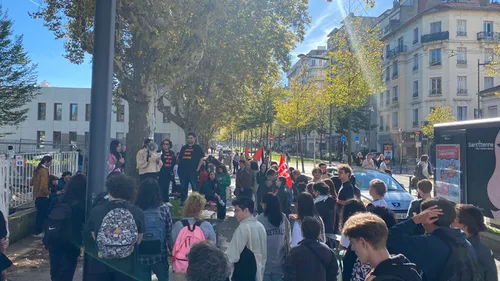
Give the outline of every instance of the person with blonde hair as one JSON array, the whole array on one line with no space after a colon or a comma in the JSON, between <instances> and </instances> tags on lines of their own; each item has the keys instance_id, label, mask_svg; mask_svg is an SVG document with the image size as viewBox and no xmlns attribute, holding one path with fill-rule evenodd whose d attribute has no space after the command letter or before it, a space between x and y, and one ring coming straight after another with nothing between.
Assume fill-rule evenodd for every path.
<instances>
[{"instance_id":1,"label":"person with blonde hair","mask_svg":"<svg viewBox=\"0 0 500 281\"><path fill-rule=\"evenodd\" d=\"M216 246L216 234L212 225L208 222L202 220L202 213L206 204L206 200L204 196L197 192L193 192L184 203L183 214L183 218L175 223L172 228L173 256L176 257L177 244L184 244L185 241L177 241L178 237L180 239L186 238L183 234L185 228L189 229L194 234L197 227L202 231L204 239L210 241ZM174 280L179 281L187 281L186 272L179 271L174 273ZM173 264L174 272L175 270L175 264ZM191 240L195 241L196 236Z\"/></svg>"}]
</instances>

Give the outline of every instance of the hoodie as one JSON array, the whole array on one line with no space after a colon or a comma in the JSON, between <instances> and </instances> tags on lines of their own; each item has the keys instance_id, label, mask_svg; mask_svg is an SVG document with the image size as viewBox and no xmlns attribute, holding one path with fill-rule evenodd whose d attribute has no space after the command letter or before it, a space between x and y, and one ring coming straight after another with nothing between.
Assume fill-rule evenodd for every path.
<instances>
[{"instance_id":1,"label":"hoodie","mask_svg":"<svg viewBox=\"0 0 500 281\"><path fill-rule=\"evenodd\" d=\"M269 274L273 273L281 275L285 274L284 273L284 268L286 252L286 247L290 247L290 245L286 245L286 229L285 222L289 227L290 224L284 213L282 216L282 221L279 227L277 227L270 223L267 216L263 215L259 215L255 218L264 226L267 236L267 259L265 269L265 274ZM288 236L291 237L290 228L288 227Z\"/></svg>"},{"instance_id":2,"label":"hoodie","mask_svg":"<svg viewBox=\"0 0 500 281\"><path fill-rule=\"evenodd\" d=\"M466 239L465 233L458 229L444 227L436 229L434 233L414 236L410 235L414 233L418 226L412 219L398 223L389 230L387 245L389 252L394 254L401 253L418 266L423 272L423 281L430 281L438 280L446 264L451 253L451 249L440 237L446 237L457 244L466 243L472 255L476 257L475 252L471 245Z\"/></svg>"},{"instance_id":3,"label":"hoodie","mask_svg":"<svg viewBox=\"0 0 500 281\"><path fill-rule=\"evenodd\" d=\"M372 275L377 277L373 281L383 280L390 281L394 280L395 281L405 280L406 281L420 281L422 280L418 272L416 265L411 263L404 255L400 254L398 255L392 256L388 259L379 263L377 267L373 271ZM389 277L395 277L393 279Z\"/></svg>"}]
</instances>

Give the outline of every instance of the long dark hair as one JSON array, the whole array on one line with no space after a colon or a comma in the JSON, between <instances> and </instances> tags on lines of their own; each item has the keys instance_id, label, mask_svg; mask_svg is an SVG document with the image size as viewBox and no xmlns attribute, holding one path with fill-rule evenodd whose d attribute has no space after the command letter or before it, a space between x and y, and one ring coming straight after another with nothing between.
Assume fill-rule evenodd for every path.
<instances>
[{"instance_id":1,"label":"long dark hair","mask_svg":"<svg viewBox=\"0 0 500 281\"><path fill-rule=\"evenodd\" d=\"M144 210L148 209L157 208L162 205L162 197L160 191L160 187L157 180L149 178L147 178L140 183L135 205Z\"/></svg>"},{"instance_id":2,"label":"long dark hair","mask_svg":"<svg viewBox=\"0 0 500 281\"><path fill-rule=\"evenodd\" d=\"M85 175L79 174L74 176L73 176L67 184L65 190L63 201L67 203L71 204L75 202L84 202L86 198L87 179Z\"/></svg>"},{"instance_id":3,"label":"long dark hair","mask_svg":"<svg viewBox=\"0 0 500 281\"><path fill-rule=\"evenodd\" d=\"M264 211L264 215L268 218L269 221L273 226L278 227L280 226L283 220L283 217L281 209L281 205L279 200L277 196L276 196L271 193L268 193L264 195L262 199L262 203L266 204L266 207Z\"/></svg>"},{"instance_id":4,"label":"long dark hair","mask_svg":"<svg viewBox=\"0 0 500 281\"><path fill-rule=\"evenodd\" d=\"M110 153L115 156L117 161L122 158L122 157L120 153L121 152L117 152L117 148L121 143L121 142L115 139L111 141L110 146Z\"/></svg>"},{"instance_id":5,"label":"long dark hair","mask_svg":"<svg viewBox=\"0 0 500 281\"><path fill-rule=\"evenodd\" d=\"M311 194L305 192L298 195L297 200L297 211L298 219L301 220L308 216L313 217L317 217L317 214L314 202L314 200Z\"/></svg>"},{"instance_id":6,"label":"long dark hair","mask_svg":"<svg viewBox=\"0 0 500 281\"><path fill-rule=\"evenodd\" d=\"M36 172L42 168L44 164L52 161L54 159L51 156L47 155L45 155L38 164L35 170L35 172Z\"/></svg>"},{"instance_id":7,"label":"long dark hair","mask_svg":"<svg viewBox=\"0 0 500 281\"><path fill-rule=\"evenodd\" d=\"M359 201L354 199L349 199L342 208L340 215L340 225L339 223L340 228L342 228L344 223L353 215L356 213L361 212L366 212L366 209L362 202Z\"/></svg>"}]
</instances>

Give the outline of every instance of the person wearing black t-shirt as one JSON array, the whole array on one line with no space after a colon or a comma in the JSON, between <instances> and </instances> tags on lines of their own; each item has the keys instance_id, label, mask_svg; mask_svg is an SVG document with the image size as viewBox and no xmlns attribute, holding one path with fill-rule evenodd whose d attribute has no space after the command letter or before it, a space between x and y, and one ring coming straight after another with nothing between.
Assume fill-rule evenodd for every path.
<instances>
[{"instance_id":1,"label":"person wearing black t-shirt","mask_svg":"<svg viewBox=\"0 0 500 281\"><path fill-rule=\"evenodd\" d=\"M169 191L170 183L172 183L172 192L174 192L174 188L176 184L175 182L175 178L173 169L176 162L176 158L174 152L170 150L172 146L172 142L168 139L164 139L162 143L161 152L161 156L162 166L159 173L159 182L164 203L165 202L169 202Z\"/></svg>"},{"instance_id":2,"label":"person wearing black t-shirt","mask_svg":"<svg viewBox=\"0 0 500 281\"><path fill-rule=\"evenodd\" d=\"M340 165L337 167L338 171L338 177L342 184L340 189L338 193L338 198L337 203L343 206L347 200L354 198L360 200L361 194L360 189L353 185L351 181L352 169L349 165Z\"/></svg>"},{"instance_id":3,"label":"person wearing black t-shirt","mask_svg":"<svg viewBox=\"0 0 500 281\"><path fill-rule=\"evenodd\" d=\"M192 132L188 134L188 144L182 147L177 160L178 164L178 173L181 184L181 199L182 203L186 200L188 192L189 184L194 192L198 190L198 173L203 162L205 155L201 147L196 142L196 134Z\"/></svg>"}]
</instances>

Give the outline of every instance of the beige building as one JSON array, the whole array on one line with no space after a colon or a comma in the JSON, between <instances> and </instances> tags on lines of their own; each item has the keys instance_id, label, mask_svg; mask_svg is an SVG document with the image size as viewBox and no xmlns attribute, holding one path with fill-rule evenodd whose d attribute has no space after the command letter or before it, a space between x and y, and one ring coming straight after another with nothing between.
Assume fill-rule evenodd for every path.
<instances>
[{"instance_id":1,"label":"beige building","mask_svg":"<svg viewBox=\"0 0 500 281\"><path fill-rule=\"evenodd\" d=\"M500 77L489 77L480 65L478 88L478 63L483 64L491 61L494 46L500 43L500 4L492 3L488 0L402 0L395 2L393 8L383 14L383 18L379 23L381 29L381 37L385 44L384 53L386 91L378 95L378 143L380 151L386 144L393 147L395 158L399 160L401 156L413 160L424 152L419 147L421 143L420 128L427 115L437 106L449 106L458 120L474 119L477 108L478 91L492 87L500 82Z\"/></svg>"}]
</instances>

